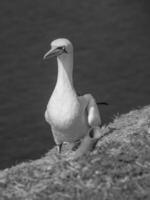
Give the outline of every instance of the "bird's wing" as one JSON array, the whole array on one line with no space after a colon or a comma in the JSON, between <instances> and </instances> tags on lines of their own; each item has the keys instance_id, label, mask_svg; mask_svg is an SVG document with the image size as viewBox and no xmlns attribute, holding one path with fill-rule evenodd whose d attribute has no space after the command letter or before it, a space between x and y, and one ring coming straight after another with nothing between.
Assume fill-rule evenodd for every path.
<instances>
[{"instance_id":1,"label":"bird's wing","mask_svg":"<svg viewBox=\"0 0 150 200\"><path fill-rule=\"evenodd\" d=\"M99 106L100 105L108 106L110 104L107 102L97 102L95 103ZM77 94L79 97L82 96L80 92L77 92Z\"/></svg>"},{"instance_id":2,"label":"bird's wing","mask_svg":"<svg viewBox=\"0 0 150 200\"><path fill-rule=\"evenodd\" d=\"M87 111L87 117L89 126L93 128L93 127L100 126L101 124L101 119L99 111L95 100L91 94L85 94L83 97L87 105L86 109Z\"/></svg>"},{"instance_id":3,"label":"bird's wing","mask_svg":"<svg viewBox=\"0 0 150 200\"><path fill-rule=\"evenodd\" d=\"M78 97L80 101L81 102L83 103L87 116L87 118L88 124L91 129L88 135L87 135L83 138L79 147L76 151L73 157L73 159L76 159L80 157L87 152L92 150L99 138L100 138L101 134L100 128L101 122L101 120L98 108L95 100L91 94L86 94L83 96Z\"/></svg>"}]
</instances>

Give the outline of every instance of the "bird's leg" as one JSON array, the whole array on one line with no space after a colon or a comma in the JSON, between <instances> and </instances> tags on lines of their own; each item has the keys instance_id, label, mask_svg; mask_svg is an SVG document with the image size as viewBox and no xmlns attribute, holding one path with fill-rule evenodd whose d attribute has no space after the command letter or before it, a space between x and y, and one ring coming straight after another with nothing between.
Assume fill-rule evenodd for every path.
<instances>
[{"instance_id":1,"label":"bird's leg","mask_svg":"<svg viewBox=\"0 0 150 200\"><path fill-rule=\"evenodd\" d=\"M75 152L73 156L73 159L78 159L80 157L93 149L92 146L93 148L93 138L90 138L88 134L87 136L85 136L82 140L80 145L76 151Z\"/></svg>"},{"instance_id":2,"label":"bird's leg","mask_svg":"<svg viewBox=\"0 0 150 200\"><path fill-rule=\"evenodd\" d=\"M59 155L61 152L63 143L59 144L57 144L57 148Z\"/></svg>"},{"instance_id":3,"label":"bird's leg","mask_svg":"<svg viewBox=\"0 0 150 200\"><path fill-rule=\"evenodd\" d=\"M81 144L81 140L78 140L74 142L72 147L72 151L73 151L77 150L80 144Z\"/></svg>"},{"instance_id":4,"label":"bird's leg","mask_svg":"<svg viewBox=\"0 0 150 200\"><path fill-rule=\"evenodd\" d=\"M93 150L95 147L100 138L104 135L103 134L101 131L100 127L97 126L97 127L92 128L89 133L89 134L84 137L81 141L81 143L77 150L76 150L74 155L73 158L74 159L76 159L80 157L88 152Z\"/></svg>"}]
</instances>

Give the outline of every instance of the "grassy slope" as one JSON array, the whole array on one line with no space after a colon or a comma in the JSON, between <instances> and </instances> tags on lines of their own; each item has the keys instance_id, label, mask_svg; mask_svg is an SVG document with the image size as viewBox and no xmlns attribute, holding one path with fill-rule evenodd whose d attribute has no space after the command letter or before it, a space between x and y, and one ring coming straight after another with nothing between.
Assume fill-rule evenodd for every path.
<instances>
[{"instance_id":1,"label":"grassy slope","mask_svg":"<svg viewBox=\"0 0 150 200\"><path fill-rule=\"evenodd\" d=\"M103 138L99 141L95 150L77 161L69 161L65 158L68 154L66 153L61 157L56 154L56 149L51 150L46 156L38 160L27 163L23 163L11 168L0 172L0 199L10 199L17 200L24 199L31 200L35 199L39 200L54 199L82 199L119 200L150 199L150 118L150 106L142 109L133 111L127 114L116 117L113 123L110 123L107 127L103 127L102 130L104 134Z\"/></svg>"}]
</instances>

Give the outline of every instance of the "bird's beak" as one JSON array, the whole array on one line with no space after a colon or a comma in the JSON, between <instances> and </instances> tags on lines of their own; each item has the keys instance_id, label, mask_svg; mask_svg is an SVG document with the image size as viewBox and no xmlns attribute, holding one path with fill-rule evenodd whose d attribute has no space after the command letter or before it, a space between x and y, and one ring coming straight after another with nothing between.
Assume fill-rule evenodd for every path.
<instances>
[{"instance_id":1,"label":"bird's beak","mask_svg":"<svg viewBox=\"0 0 150 200\"><path fill-rule=\"evenodd\" d=\"M44 60L47 59L60 55L64 52L63 51L62 49L58 49L57 47L52 47L44 56L43 58Z\"/></svg>"}]
</instances>

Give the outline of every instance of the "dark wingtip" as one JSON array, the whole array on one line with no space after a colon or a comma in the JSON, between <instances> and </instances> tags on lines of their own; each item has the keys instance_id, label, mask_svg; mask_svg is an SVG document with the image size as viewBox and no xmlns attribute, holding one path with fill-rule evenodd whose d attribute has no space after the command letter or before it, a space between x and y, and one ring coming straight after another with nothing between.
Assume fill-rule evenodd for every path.
<instances>
[{"instance_id":1,"label":"dark wingtip","mask_svg":"<svg viewBox=\"0 0 150 200\"><path fill-rule=\"evenodd\" d=\"M110 104L106 102L97 102L97 105L103 105L108 106Z\"/></svg>"}]
</instances>

